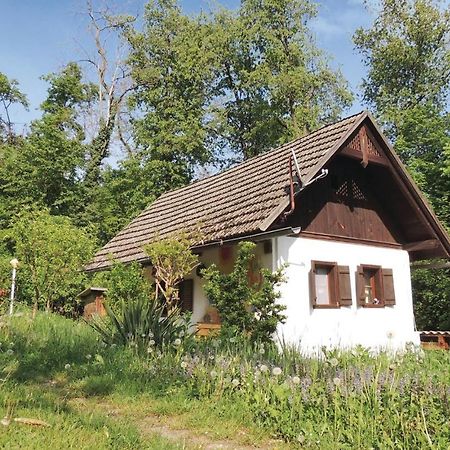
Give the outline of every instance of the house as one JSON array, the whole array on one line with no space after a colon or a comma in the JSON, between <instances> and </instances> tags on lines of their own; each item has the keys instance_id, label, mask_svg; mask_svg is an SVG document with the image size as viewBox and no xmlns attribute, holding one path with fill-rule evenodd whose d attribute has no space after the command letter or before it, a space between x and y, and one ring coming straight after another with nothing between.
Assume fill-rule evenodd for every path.
<instances>
[{"instance_id":1,"label":"house","mask_svg":"<svg viewBox=\"0 0 450 450\"><path fill-rule=\"evenodd\" d=\"M361 112L242 163L228 170L162 195L98 252L88 267L88 271L105 270L111 263L111 254L117 261L150 263L141 247L159 237L165 237L178 230L201 227L203 238L194 248L206 266L214 262L225 272L232 267L237 243L243 239L257 242L257 263L272 270L286 264L286 282L281 287L281 300L286 306L287 321L279 328L279 334L286 341L298 344L307 352L325 346L350 347L356 345L400 348L409 342L419 344L419 334L415 331L410 274L410 263L417 260L450 257L450 241L448 235L371 116L366 112ZM201 328L217 326L217 315L209 304L202 287L204 280L196 273L192 273L184 282L181 296L185 305L193 310L192 319Z\"/></svg>"}]
</instances>

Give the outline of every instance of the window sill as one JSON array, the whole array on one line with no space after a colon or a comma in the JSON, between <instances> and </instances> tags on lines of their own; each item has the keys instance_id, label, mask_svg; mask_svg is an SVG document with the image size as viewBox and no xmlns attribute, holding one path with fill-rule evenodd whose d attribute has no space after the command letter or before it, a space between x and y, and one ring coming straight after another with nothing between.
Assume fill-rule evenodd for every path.
<instances>
[{"instance_id":1,"label":"window sill","mask_svg":"<svg viewBox=\"0 0 450 450\"><path fill-rule=\"evenodd\" d=\"M366 308L385 308L385 305L383 304L363 304L358 306L361 306L359 307Z\"/></svg>"},{"instance_id":2,"label":"window sill","mask_svg":"<svg viewBox=\"0 0 450 450\"><path fill-rule=\"evenodd\" d=\"M340 309L341 306L339 305L313 305L313 309Z\"/></svg>"}]
</instances>

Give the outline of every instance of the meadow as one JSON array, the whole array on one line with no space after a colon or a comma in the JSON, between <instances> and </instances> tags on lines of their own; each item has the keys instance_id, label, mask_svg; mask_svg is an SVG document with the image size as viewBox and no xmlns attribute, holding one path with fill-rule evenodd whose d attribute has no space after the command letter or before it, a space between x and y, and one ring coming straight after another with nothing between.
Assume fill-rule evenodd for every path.
<instances>
[{"instance_id":1,"label":"meadow","mask_svg":"<svg viewBox=\"0 0 450 450\"><path fill-rule=\"evenodd\" d=\"M267 344L253 344L235 337L197 341L180 336L162 349L155 346L151 336L141 336L146 348L131 339L128 345L106 344L92 328L82 321L75 321L50 313L41 313L33 320L27 310L23 310L18 316L0 318L0 415L4 418L0 427L0 448L154 449L206 448L208 443L219 441L231 448L252 448L359 449L449 449L450 442L450 352L412 349L396 355L373 354L362 348L349 352L323 351L319 358L305 358L292 346L279 349ZM37 419L45 423L40 425L21 423L16 418Z\"/></svg>"}]
</instances>

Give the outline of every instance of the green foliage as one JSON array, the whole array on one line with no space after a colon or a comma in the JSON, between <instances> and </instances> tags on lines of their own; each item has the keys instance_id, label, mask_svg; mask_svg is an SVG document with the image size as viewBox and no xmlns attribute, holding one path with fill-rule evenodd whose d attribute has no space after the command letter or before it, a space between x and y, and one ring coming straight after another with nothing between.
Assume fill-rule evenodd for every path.
<instances>
[{"instance_id":1,"label":"green foliage","mask_svg":"<svg viewBox=\"0 0 450 450\"><path fill-rule=\"evenodd\" d=\"M307 24L316 15L316 7L308 0L245 0L236 14L223 10L216 15L214 22L220 65L217 71L218 91L223 98L223 107L216 110L221 139L241 157L248 158L279 144L303 135L326 123L337 119L345 107L349 106L352 97L340 72L330 68L323 53L318 49Z\"/></svg>"},{"instance_id":2,"label":"green foliage","mask_svg":"<svg viewBox=\"0 0 450 450\"><path fill-rule=\"evenodd\" d=\"M206 282L204 287L208 300L217 307L220 314L225 333L230 332L237 334L248 334L253 341L270 342L279 324L284 322L285 317L281 312L286 308L276 302L280 297L277 287L283 280L282 269L273 273L266 269L257 268L261 278L261 283L256 285L249 282L248 274L255 257L255 244L248 242L241 242L238 247L238 254L232 272L228 274L223 274L213 265L204 271Z\"/></svg>"},{"instance_id":3,"label":"green foliage","mask_svg":"<svg viewBox=\"0 0 450 450\"><path fill-rule=\"evenodd\" d=\"M157 296L160 292L163 297L165 304L169 311L176 306L179 300L178 286L185 276L189 275L199 264L198 256L191 251L191 247L197 238L190 237L187 233L182 232L162 239L158 239L154 242L145 246L144 250L149 257L153 268L153 274L157 288Z\"/></svg>"},{"instance_id":4,"label":"green foliage","mask_svg":"<svg viewBox=\"0 0 450 450\"><path fill-rule=\"evenodd\" d=\"M19 259L18 280L22 299L32 302L35 309L42 305L48 310L57 303L60 310L69 312L75 307L74 300L76 296L84 287L85 275L81 270L84 263L88 262L93 252L92 238L85 231L74 226L68 218L61 216L52 216L45 210L35 211L25 211L17 219L10 231L10 237L15 245L15 256Z\"/></svg>"},{"instance_id":5,"label":"green foliage","mask_svg":"<svg viewBox=\"0 0 450 450\"><path fill-rule=\"evenodd\" d=\"M178 308L174 308L168 312L164 305L157 298L149 299L141 296L127 301L122 301L118 314L106 303L107 319L96 317L88 323L94 330L98 332L103 342L109 345L128 345L140 353L150 353L156 349L180 346L183 338L188 336L189 321L182 316Z\"/></svg>"},{"instance_id":6,"label":"green foliage","mask_svg":"<svg viewBox=\"0 0 450 450\"><path fill-rule=\"evenodd\" d=\"M134 121L134 131L137 144L145 149L145 153L152 160L159 160L173 163L179 175L189 180L193 174L193 166L211 161L210 151L207 147L207 135L208 125L205 114L205 106L210 101L213 72L212 65L216 57L211 42L210 30L201 17L191 17L184 15L175 0L153 0L146 5L143 33L132 32L127 35L131 50L129 60L132 76L137 86L130 103L144 112L142 116Z\"/></svg>"},{"instance_id":7,"label":"green foliage","mask_svg":"<svg viewBox=\"0 0 450 450\"><path fill-rule=\"evenodd\" d=\"M140 300L143 302L147 302L154 296L154 292L149 281L145 279L142 266L135 262L127 265L122 263L115 262L110 270L94 275L93 282L94 285L99 285L108 289L107 294L107 304L114 312L119 313L123 304L127 304L136 300Z\"/></svg>"},{"instance_id":8,"label":"green foliage","mask_svg":"<svg viewBox=\"0 0 450 450\"><path fill-rule=\"evenodd\" d=\"M4 139L11 142L13 141L13 124L11 119L9 110L11 106L19 104L26 108L28 107L28 102L26 97L19 89L17 80L11 80L4 74L0 72L0 107L2 108L0 111L0 145Z\"/></svg>"},{"instance_id":9,"label":"green foliage","mask_svg":"<svg viewBox=\"0 0 450 450\"><path fill-rule=\"evenodd\" d=\"M414 308L416 320L416 325L419 330L450 330L449 300L450 296L450 269L431 270L417 269L412 272L412 280L413 290L415 294L414 299Z\"/></svg>"}]
</instances>

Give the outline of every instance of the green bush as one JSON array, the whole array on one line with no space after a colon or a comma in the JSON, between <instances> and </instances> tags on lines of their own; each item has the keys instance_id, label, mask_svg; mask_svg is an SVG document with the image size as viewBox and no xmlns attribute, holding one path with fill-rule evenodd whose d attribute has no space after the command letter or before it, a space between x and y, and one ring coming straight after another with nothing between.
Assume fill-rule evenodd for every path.
<instances>
[{"instance_id":1,"label":"green bush","mask_svg":"<svg viewBox=\"0 0 450 450\"><path fill-rule=\"evenodd\" d=\"M282 313L285 307L276 302L280 297L277 287L283 282L282 269L273 273L266 269L258 269L261 282L257 284L251 284L248 279L248 273L255 256L255 244L250 242L241 242L238 246L238 254L231 274L222 274L214 264L203 272L206 280L204 288L209 301L217 307L222 320L222 333L234 335L248 334L253 341L267 342L271 341L279 323L284 323L285 317Z\"/></svg>"}]
</instances>

